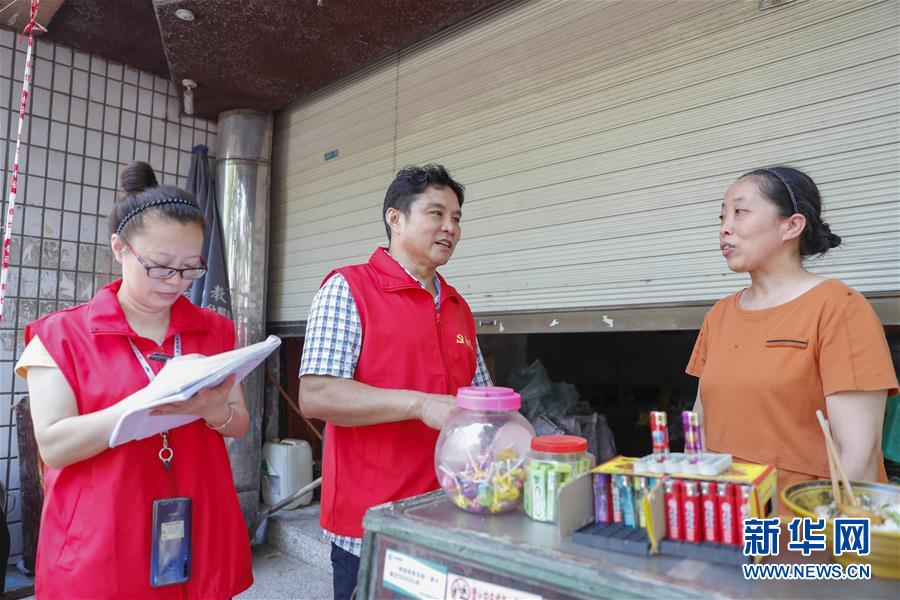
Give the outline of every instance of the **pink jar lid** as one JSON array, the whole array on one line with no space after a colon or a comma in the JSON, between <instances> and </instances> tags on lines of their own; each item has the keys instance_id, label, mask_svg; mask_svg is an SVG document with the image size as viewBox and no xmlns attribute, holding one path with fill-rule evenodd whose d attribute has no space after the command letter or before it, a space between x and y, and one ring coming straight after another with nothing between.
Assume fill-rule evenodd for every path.
<instances>
[{"instance_id":1,"label":"pink jar lid","mask_svg":"<svg viewBox=\"0 0 900 600\"><path fill-rule=\"evenodd\" d=\"M511 388L491 386L460 387L456 394L457 405L462 408L480 410L518 410L521 406L521 396Z\"/></svg>"}]
</instances>

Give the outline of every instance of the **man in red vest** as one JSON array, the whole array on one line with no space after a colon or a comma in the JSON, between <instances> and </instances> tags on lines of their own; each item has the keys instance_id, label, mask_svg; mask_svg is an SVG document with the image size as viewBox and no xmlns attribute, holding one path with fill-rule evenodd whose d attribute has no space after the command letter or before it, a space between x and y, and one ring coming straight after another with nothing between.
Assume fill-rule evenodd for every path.
<instances>
[{"instance_id":1,"label":"man in red vest","mask_svg":"<svg viewBox=\"0 0 900 600\"><path fill-rule=\"evenodd\" d=\"M332 545L334 596L338 599L349 598L356 585L365 510L372 506L428 492L439 488L433 465L434 447L440 430L454 409L456 388L472 385L492 385L477 344L473 316L464 298L435 271L449 261L459 241L464 188L440 164L402 168L387 190L382 212L389 243L388 248L378 247L366 263L340 268L327 275L310 308L300 369L299 403L305 415L326 421L320 524Z\"/></svg>"}]
</instances>

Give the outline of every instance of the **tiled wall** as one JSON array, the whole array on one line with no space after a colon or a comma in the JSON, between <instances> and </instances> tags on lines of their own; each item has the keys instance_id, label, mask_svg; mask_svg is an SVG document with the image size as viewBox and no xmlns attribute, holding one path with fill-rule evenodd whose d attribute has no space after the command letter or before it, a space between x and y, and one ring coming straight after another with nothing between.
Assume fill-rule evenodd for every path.
<instances>
[{"instance_id":1,"label":"tiled wall","mask_svg":"<svg viewBox=\"0 0 900 600\"><path fill-rule=\"evenodd\" d=\"M8 294L0 327L0 480L10 492L6 507L12 538L12 562L18 561L21 545L17 436L11 406L27 392L25 382L13 375L13 365L23 349L24 324L40 316L90 299L96 290L116 277L117 265L110 255L106 218L114 202L119 169L133 159L145 160L153 166L161 183L184 186L193 145L206 143L215 154L216 122L179 116L178 93L170 82L153 74L37 39L29 111L25 122ZM1 226L5 219L25 61L26 43L17 44L17 35L12 30L0 29L0 155L5 162L0 180L3 185Z\"/></svg>"}]
</instances>

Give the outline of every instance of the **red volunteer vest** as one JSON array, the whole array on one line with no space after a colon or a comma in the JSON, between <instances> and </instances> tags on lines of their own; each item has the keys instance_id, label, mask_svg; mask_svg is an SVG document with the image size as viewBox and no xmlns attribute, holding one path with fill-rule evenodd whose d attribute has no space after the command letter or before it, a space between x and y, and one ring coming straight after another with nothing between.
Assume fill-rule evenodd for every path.
<instances>
[{"instance_id":1,"label":"red volunteer vest","mask_svg":"<svg viewBox=\"0 0 900 600\"><path fill-rule=\"evenodd\" d=\"M174 452L171 471L166 473L158 457L162 438L156 436L109 449L92 458L58 469L44 468L45 495L36 563L36 595L40 598L230 598L252 584L249 541L232 478L230 465L223 438L199 420L169 432L169 442ZM183 353L214 354L234 348L235 336L232 322L210 310L195 307L182 296L172 305L170 326L162 346L136 335L128 324L116 296L121 280L102 288L90 302L46 316L26 327L26 342L37 334L74 391L80 415L104 409L149 383L128 342L129 337L146 357L153 352L174 353L174 334L181 333ZM149 584L152 508L153 499L171 497L173 480L179 495L192 498L192 577L186 585L151 588ZM157 371L162 365L156 361L147 360Z\"/></svg>"},{"instance_id":2,"label":"red volunteer vest","mask_svg":"<svg viewBox=\"0 0 900 600\"><path fill-rule=\"evenodd\" d=\"M383 248L378 248L366 263L338 269L348 283L358 309L363 331L361 352L354 376L355 380L379 388L416 390L429 393L455 394L457 389L471 384L476 368L476 341L474 321L469 307L457 291L441 278L441 299L439 313L430 293L419 286ZM339 535L363 537L362 519L367 509L375 505L433 491L439 487L434 470L434 449L439 432L416 420L345 428L327 423L323 456L323 478L320 522L323 528Z\"/></svg>"}]
</instances>

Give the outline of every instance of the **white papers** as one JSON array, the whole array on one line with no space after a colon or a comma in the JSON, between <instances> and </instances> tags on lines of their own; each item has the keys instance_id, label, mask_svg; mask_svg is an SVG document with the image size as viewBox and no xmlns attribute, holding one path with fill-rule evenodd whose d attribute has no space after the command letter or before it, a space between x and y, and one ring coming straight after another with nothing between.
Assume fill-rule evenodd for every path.
<instances>
[{"instance_id":1,"label":"white papers","mask_svg":"<svg viewBox=\"0 0 900 600\"><path fill-rule=\"evenodd\" d=\"M159 405L187 400L199 391L219 384L232 374L236 374L236 385L282 343L277 336L269 336L266 340L243 348L211 356L187 355L169 360L149 385L133 394L147 397L143 405L124 414L117 423L109 439L109 447L115 447L130 441L143 439L186 424L199 419L197 415L172 415L150 416L150 410Z\"/></svg>"}]
</instances>

